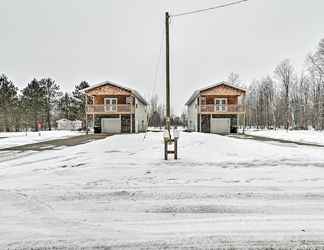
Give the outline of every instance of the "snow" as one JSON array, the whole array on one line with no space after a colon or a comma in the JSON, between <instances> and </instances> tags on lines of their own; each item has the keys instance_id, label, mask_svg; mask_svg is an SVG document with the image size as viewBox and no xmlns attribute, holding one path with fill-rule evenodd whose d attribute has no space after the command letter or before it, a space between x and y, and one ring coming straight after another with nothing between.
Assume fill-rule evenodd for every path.
<instances>
[{"instance_id":1,"label":"snow","mask_svg":"<svg viewBox=\"0 0 324 250\"><path fill-rule=\"evenodd\" d=\"M170 248L185 247L199 248L234 247L243 248L270 247L294 248L304 246L323 246L324 226L324 190L324 148L240 139L210 134L190 133L181 132L179 143L179 160L163 161L162 132L152 132L146 134L117 135L77 146L39 152L0 152L0 248L38 248L46 247L69 248L102 248L111 246L118 248ZM14 158L6 156L15 153Z\"/></svg>"},{"instance_id":2,"label":"snow","mask_svg":"<svg viewBox=\"0 0 324 250\"><path fill-rule=\"evenodd\" d=\"M290 130L288 131L283 129L280 129L276 130L246 130L246 134L250 135L261 136L276 139L288 140L296 142L309 143L324 145L324 132L322 131L308 130Z\"/></svg>"},{"instance_id":3,"label":"snow","mask_svg":"<svg viewBox=\"0 0 324 250\"><path fill-rule=\"evenodd\" d=\"M12 147L29 144L47 141L51 140L67 138L69 137L81 135L81 132L64 130L56 131L52 130L54 131L41 131L39 136L39 132L27 132L27 136L25 132L0 132L0 149L2 149Z\"/></svg>"}]
</instances>

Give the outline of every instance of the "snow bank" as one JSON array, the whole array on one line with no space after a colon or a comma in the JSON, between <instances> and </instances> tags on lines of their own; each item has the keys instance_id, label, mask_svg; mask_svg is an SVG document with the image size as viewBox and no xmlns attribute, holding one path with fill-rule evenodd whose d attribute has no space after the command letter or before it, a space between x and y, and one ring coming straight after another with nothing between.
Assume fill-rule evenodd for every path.
<instances>
[{"instance_id":1,"label":"snow bank","mask_svg":"<svg viewBox=\"0 0 324 250\"><path fill-rule=\"evenodd\" d=\"M246 134L250 135L261 136L270 138L288 140L298 142L308 143L312 143L322 145L324 145L324 132L322 131L306 130L289 130L289 131L281 129L277 129L279 130L246 130Z\"/></svg>"},{"instance_id":2,"label":"snow bank","mask_svg":"<svg viewBox=\"0 0 324 250\"><path fill-rule=\"evenodd\" d=\"M83 133L75 131L74 131L41 131L39 136L39 132L27 132L27 136L25 132L0 132L0 149L12 147L29 144L47 141L50 140L66 138L79 135Z\"/></svg>"}]
</instances>

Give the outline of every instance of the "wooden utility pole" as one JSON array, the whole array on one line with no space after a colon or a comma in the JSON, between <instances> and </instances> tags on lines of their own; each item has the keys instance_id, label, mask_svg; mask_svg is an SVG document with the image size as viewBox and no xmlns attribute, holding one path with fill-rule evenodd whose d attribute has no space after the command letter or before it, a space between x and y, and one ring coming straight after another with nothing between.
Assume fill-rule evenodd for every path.
<instances>
[{"instance_id":1,"label":"wooden utility pole","mask_svg":"<svg viewBox=\"0 0 324 250\"><path fill-rule=\"evenodd\" d=\"M170 124L170 58L169 53L170 55L169 46L169 30L170 16L168 12L166 12L165 15L165 21L166 41L166 129L168 130L170 139L171 139Z\"/></svg>"},{"instance_id":2,"label":"wooden utility pole","mask_svg":"<svg viewBox=\"0 0 324 250\"><path fill-rule=\"evenodd\" d=\"M166 122L167 136L164 136L164 150L165 160L168 160L168 156L169 154L173 154L175 159L179 158L178 157L178 152L177 154L178 147L177 142L178 144L178 135L174 136L174 138L172 138L170 128L171 130L170 121L171 117L170 110L170 49L169 32L170 16L168 12L166 12L165 15L165 28L166 36L165 34L166 40ZM173 143L173 150L169 150L169 144L171 147Z\"/></svg>"},{"instance_id":3,"label":"wooden utility pole","mask_svg":"<svg viewBox=\"0 0 324 250\"><path fill-rule=\"evenodd\" d=\"M178 157L177 151L178 147L177 143L179 136L178 132L173 131L174 138L172 138L170 128L171 117L170 112L170 58L169 53L170 55L170 51L169 44L170 46L169 35L169 26L171 17L167 11L165 14L165 28L166 36L165 34L166 42L166 130L164 136L164 140L165 160L169 159L168 158L168 154L174 154L174 158L177 159ZM194 14L212 10L242 3L249 0L237 0L239 1L232 2L225 4L212 7L204 9L197 10L181 13L172 16L172 18L182 16ZM169 150L167 146L174 144L174 150Z\"/></svg>"}]
</instances>

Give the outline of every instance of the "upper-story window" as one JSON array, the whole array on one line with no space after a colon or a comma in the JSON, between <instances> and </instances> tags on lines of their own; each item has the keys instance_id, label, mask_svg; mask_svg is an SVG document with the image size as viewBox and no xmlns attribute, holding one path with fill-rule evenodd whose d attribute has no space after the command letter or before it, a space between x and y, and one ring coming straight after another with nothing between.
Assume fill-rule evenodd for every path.
<instances>
[{"instance_id":1,"label":"upper-story window","mask_svg":"<svg viewBox=\"0 0 324 250\"><path fill-rule=\"evenodd\" d=\"M215 110L218 111L226 112L227 110L227 98L215 98Z\"/></svg>"},{"instance_id":2,"label":"upper-story window","mask_svg":"<svg viewBox=\"0 0 324 250\"><path fill-rule=\"evenodd\" d=\"M105 112L116 112L117 110L118 99L116 98L106 98L104 99L105 107Z\"/></svg>"}]
</instances>

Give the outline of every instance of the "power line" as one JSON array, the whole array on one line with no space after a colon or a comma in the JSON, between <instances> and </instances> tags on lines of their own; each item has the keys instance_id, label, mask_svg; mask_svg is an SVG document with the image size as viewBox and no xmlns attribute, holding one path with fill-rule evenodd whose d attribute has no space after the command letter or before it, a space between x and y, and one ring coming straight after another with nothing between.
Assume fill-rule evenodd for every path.
<instances>
[{"instance_id":1,"label":"power line","mask_svg":"<svg viewBox=\"0 0 324 250\"><path fill-rule=\"evenodd\" d=\"M249 0L241 0L239 1L232 2L225 4L216 6L208 8L202 9L186 12L176 14L172 15L169 16L173 17L177 17L186 15L195 14L216 9L221 8L227 7L229 6L236 5L240 4L244 2L246 2Z\"/></svg>"},{"instance_id":2,"label":"power line","mask_svg":"<svg viewBox=\"0 0 324 250\"><path fill-rule=\"evenodd\" d=\"M163 27L162 32L161 41L160 46L158 58L155 69L154 79L153 86L152 90L151 97L152 98L156 88L157 80L160 67L162 54L163 45L164 35L164 29Z\"/></svg>"}]
</instances>

